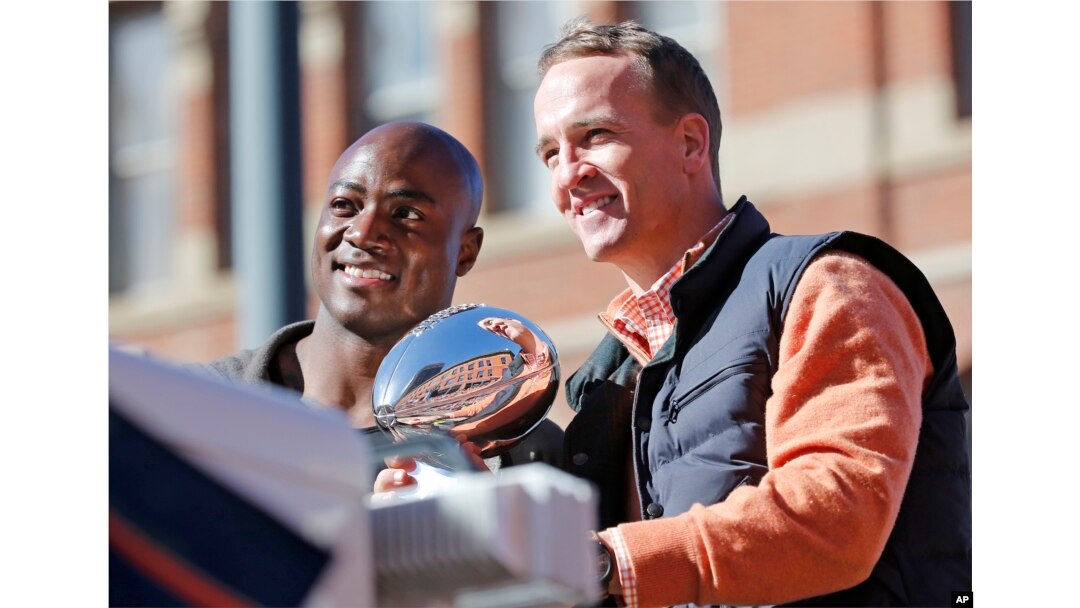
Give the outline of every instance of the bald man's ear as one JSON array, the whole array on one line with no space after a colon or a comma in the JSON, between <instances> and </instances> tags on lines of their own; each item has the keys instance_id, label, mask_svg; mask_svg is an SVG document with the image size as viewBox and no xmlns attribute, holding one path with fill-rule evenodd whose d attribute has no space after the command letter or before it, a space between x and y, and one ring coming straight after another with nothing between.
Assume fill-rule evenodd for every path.
<instances>
[{"instance_id":1,"label":"bald man's ear","mask_svg":"<svg viewBox=\"0 0 1080 608\"><path fill-rule=\"evenodd\" d=\"M709 139L710 135L708 123L704 117L697 113L689 113L682 116L679 120L677 128L677 135L683 147L683 155L684 171L689 174L695 173L704 169L711 173L709 147Z\"/></svg>"},{"instance_id":2,"label":"bald man's ear","mask_svg":"<svg viewBox=\"0 0 1080 608\"><path fill-rule=\"evenodd\" d=\"M461 277L469 272L475 263L482 245L483 237L483 229L479 227L472 227L466 231L462 239L458 255L456 270L456 276Z\"/></svg>"}]
</instances>

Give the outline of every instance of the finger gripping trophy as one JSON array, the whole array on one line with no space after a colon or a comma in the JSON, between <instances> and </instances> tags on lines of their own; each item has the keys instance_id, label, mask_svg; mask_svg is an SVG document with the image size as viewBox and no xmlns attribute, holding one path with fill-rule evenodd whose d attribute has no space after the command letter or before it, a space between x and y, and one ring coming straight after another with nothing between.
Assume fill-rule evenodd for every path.
<instances>
[{"instance_id":1,"label":"finger gripping trophy","mask_svg":"<svg viewBox=\"0 0 1080 608\"><path fill-rule=\"evenodd\" d=\"M559 383L559 366L556 351L549 338L533 322L512 311L480 304L464 304L441 310L422 322L399 341L384 359L376 375L373 392L373 406L377 424L397 442L434 435L470 441L478 447L482 458L500 455L518 443L543 420L553 402ZM429 453L421 456L421 460L438 467L454 468L447 454Z\"/></svg>"}]
</instances>

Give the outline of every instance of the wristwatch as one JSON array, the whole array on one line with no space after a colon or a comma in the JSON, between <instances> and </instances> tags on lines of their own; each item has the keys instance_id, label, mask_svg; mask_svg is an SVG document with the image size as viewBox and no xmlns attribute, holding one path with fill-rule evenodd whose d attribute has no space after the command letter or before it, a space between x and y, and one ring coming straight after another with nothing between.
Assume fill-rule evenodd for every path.
<instances>
[{"instance_id":1,"label":"wristwatch","mask_svg":"<svg viewBox=\"0 0 1080 608\"><path fill-rule=\"evenodd\" d=\"M610 549L602 542L598 538L594 538L597 548L597 566L598 580L603 597L609 596L609 585L614 573L615 564L615 560L611 553Z\"/></svg>"}]
</instances>

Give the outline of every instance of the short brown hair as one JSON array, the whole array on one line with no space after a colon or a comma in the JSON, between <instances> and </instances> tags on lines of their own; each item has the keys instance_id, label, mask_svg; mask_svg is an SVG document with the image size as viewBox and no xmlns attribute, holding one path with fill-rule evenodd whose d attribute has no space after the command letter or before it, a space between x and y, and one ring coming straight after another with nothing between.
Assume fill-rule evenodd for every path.
<instances>
[{"instance_id":1,"label":"short brown hair","mask_svg":"<svg viewBox=\"0 0 1080 608\"><path fill-rule=\"evenodd\" d=\"M658 101L657 118L662 122L670 122L689 112L700 113L709 124L710 144L710 158L714 180L718 188L720 184L718 153L722 127L719 106L710 81L696 58L673 39L653 32L630 20L614 25L595 25L587 17L583 16L566 22L560 40L544 49L538 62L538 72L542 78L552 66L571 59L601 55L615 55L626 53L636 56L635 66L652 84L652 89Z\"/></svg>"}]
</instances>

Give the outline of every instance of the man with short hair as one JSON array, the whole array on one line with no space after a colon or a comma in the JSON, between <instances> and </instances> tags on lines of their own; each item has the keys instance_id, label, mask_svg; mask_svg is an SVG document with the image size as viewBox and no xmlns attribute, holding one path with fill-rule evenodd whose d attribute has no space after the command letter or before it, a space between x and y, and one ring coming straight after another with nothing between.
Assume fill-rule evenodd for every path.
<instances>
[{"instance_id":1,"label":"man with short hair","mask_svg":"<svg viewBox=\"0 0 1080 608\"><path fill-rule=\"evenodd\" d=\"M342 409L355 427L373 430L372 385L380 364L394 344L423 319L450 305L457 280L474 266L483 241L483 230L476 225L483 194L479 166L470 152L452 136L429 124L405 121L386 124L370 131L345 150L332 169L311 253L312 283L321 303L315 319L291 324L277 331L265 344L207 364L209 369L225 377L250 382L267 382L293 389L312 405ZM547 420L508 456L489 465L536 460L557 463L560 451L561 429Z\"/></svg>"},{"instance_id":2,"label":"man with short hair","mask_svg":"<svg viewBox=\"0 0 1080 608\"><path fill-rule=\"evenodd\" d=\"M553 200L593 261L616 264L629 285L600 316L609 333L582 367L567 381L568 402L577 413L565 433L567 468L601 487L599 547L616 565L605 590L631 607L681 604L946 605L952 591L971 590L971 497L964 414L968 406L957 374L954 333L927 280L906 258L878 239L849 232L793 237L772 234L765 219L744 196L729 209L722 198L718 169L720 114L710 83L695 58L673 40L633 24L594 25L583 19L569 23L561 39L543 52L534 107L540 160L550 169Z\"/></svg>"}]
</instances>

